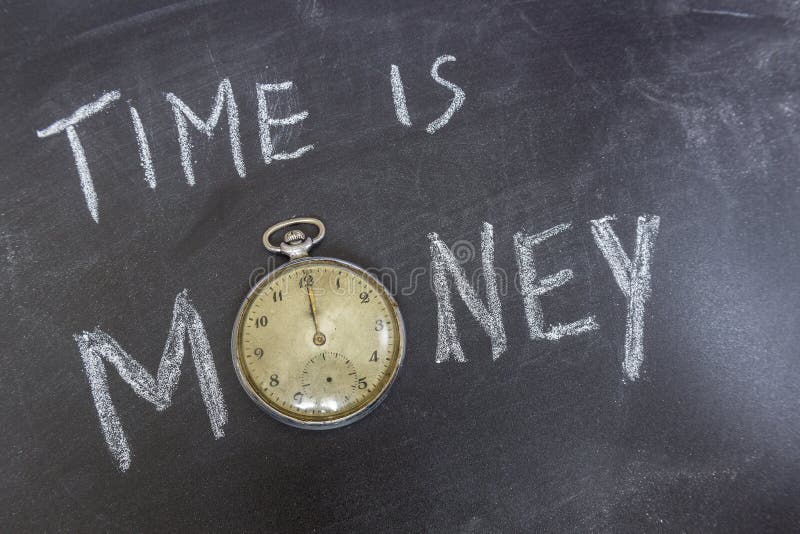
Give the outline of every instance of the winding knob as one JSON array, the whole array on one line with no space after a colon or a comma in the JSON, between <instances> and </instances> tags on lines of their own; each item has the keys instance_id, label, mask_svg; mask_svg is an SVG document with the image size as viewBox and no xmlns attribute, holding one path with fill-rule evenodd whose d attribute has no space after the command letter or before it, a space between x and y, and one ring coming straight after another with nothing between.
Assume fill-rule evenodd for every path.
<instances>
[{"instance_id":1,"label":"winding knob","mask_svg":"<svg viewBox=\"0 0 800 534\"><path fill-rule=\"evenodd\" d=\"M307 236L301 230L297 229L293 229L286 232L283 239L285 243L292 244L296 244L301 242L305 240Z\"/></svg>"}]
</instances>

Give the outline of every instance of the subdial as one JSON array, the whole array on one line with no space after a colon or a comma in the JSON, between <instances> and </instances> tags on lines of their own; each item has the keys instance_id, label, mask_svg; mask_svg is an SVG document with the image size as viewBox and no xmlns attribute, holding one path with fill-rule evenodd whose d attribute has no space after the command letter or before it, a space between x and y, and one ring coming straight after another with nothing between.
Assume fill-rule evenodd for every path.
<instances>
[{"instance_id":1,"label":"subdial","mask_svg":"<svg viewBox=\"0 0 800 534\"><path fill-rule=\"evenodd\" d=\"M304 396L301 409L318 413L336 412L354 400L358 391L359 379L354 365L351 360L341 353L329 351L324 351L315 355L307 361L301 374L301 385Z\"/></svg>"}]
</instances>

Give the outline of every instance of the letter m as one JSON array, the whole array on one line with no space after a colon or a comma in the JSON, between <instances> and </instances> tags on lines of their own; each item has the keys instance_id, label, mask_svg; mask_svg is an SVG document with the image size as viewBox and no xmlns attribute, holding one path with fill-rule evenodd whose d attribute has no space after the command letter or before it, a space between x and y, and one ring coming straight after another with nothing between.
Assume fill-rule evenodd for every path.
<instances>
[{"instance_id":1,"label":"letter m","mask_svg":"<svg viewBox=\"0 0 800 534\"><path fill-rule=\"evenodd\" d=\"M137 395L154 405L157 411L162 411L170 405L181 374L180 367L185 354L184 347L186 336L190 346L203 400L207 410L213 435L217 438L224 437L223 427L227 420L227 414L209 342L199 314L188 298L185 290L178 294L175 300L171 325L157 373L155 378L139 363L123 350L113 338L98 328L91 332L83 332L74 336L81 355L100 423L109 451L116 460L120 470L125 471L130 467L131 453L128 441L109 393L105 361L113 366L124 381L128 383Z\"/></svg>"}]
</instances>

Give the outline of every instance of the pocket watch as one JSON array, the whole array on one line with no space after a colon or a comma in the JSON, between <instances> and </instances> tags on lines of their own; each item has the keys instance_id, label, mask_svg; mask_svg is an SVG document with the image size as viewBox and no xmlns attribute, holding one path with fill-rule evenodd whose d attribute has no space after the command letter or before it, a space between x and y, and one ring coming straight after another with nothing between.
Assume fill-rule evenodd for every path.
<instances>
[{"instance_id":1,"label":"pocket watch","mask_svg":"<svg viewBox=\"0 0 800 534\"><path fill-rule=\"evenodd\" d=\"M365 416L383 400L397 375L404 357L405 335L403 320L396 301L380 281L361 267L340 259L308 256L309 250L325 237L325 227L319 219L303 217L290 219L271 226L263 235L263 244L269 252L286 254L291 260L269 273L254 286L242 304L236 318L231 340L233 363L240 383L251 399L265 411L284 423L305 429L325 429L344 426ZM316 236L310 237L296 227L301 224L316 226ZM273 234L288 229L277 247L271 240Z\"/></svg>"}]
</instances>

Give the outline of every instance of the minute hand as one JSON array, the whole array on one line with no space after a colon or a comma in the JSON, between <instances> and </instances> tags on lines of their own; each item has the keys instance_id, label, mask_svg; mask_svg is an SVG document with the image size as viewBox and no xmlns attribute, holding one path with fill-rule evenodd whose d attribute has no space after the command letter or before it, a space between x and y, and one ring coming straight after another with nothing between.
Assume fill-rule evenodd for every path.
<instances>
[{"instance_id":1,"label":"minute hand","mask_svg":"<svg viewBox=\"0 0 800 534\"><path fill-rule=\"evenodd\" d=\"M319 334L320 332L317 316L315 298L313 290L311 286L307 286L307 291L308 293L310 306L314 323L316 333Z\"/></svg>"}]
</instances>

